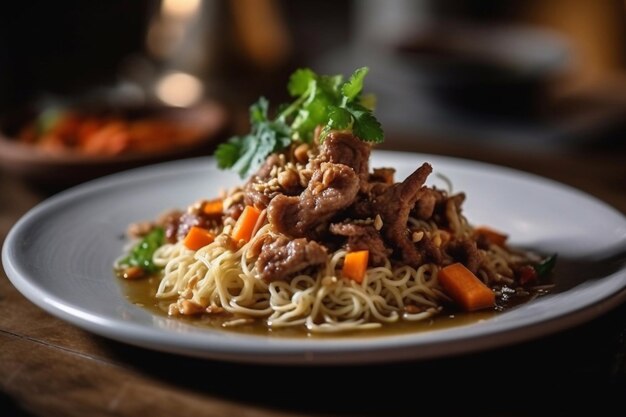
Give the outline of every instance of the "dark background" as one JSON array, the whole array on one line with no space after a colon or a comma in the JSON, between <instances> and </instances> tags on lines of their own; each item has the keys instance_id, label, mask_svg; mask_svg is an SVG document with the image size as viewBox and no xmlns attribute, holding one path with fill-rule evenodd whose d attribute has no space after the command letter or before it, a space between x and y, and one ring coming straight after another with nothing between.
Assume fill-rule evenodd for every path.
<instances>
[{"instance_id":1,"label":"dark background","mask_svg":"<svg viewBox=\"0 0 626 417\"><path fill-rule=\"evenodd\" d=\"M205 85L205 94L245 113L246 107L262 93L276 101L285 99L286 77L297 67L308 66L320 72L349 72L363 64L372 68L365 87L379 96L378 114L390 137L389 147L403 147L406 136L466 143L545 152L594 147L623 148L622 133L626 105L625 48L626 43L624 3L620 1L399 1L380 2L370 1L280 1L218 0L202 3L196 15L196 27L182 45L197 58L192 63L173 54L158 57L145 45L150 28L161 16L159 0L85 2L68 0L52 2L40 1L11 2L3 5L0 14L0 111L6 113L47 95L70 97L87 93L94 88L111 87L125 80L151 76L167 68L179 68L197 76ZM245 120L237 129L246 129Z\"/></svg>"}]
</instances>

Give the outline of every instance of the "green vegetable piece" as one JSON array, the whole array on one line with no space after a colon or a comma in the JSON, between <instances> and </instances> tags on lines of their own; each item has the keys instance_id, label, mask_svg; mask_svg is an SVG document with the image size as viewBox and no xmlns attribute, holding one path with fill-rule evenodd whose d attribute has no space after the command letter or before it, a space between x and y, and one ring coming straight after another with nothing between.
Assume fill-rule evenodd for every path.
<instances>
[{"instance_id":1,"label":"green vegetable piece","mask_svg":"<svg viewBox=\"0 0 626 417\"><path fill-rule=\"evenodd\" d=\"M352 112L354 118L353 131L355 135L364 141L376 143L380 143L384 141L384 133L380 124L376 118L370 112L363 108L362 109L358 109Z\"/></svg>"},{"instance_id":2,"label":"green vegetable piece","mask_svg":"<svg viewBox=\"0 0 626 417\"><path fill-rule=\"evenodd\" d=\"M253 126L256 124L267 121L268 110L269 104L268 100L264 97L260 97L258 101L251 106L249 111L250 113L250 121Z\"/></svg>"},{"instance_id":3,"label":"green vegetable piece","mask_svg":"<svg viewBox=\"0 0 626 417\"><path fill-rule=\"evenodd\" d=\"M238 140L232 140L237 138L232 138L229 142L223 143L218 146L215 152L215 156L217 161L218 167L221 169L231 168L235 164L239 158L240 152L240 144Z\"/></svg>"},{"instance_id":4,"label":"green vegetable piece","mask_svg":"<svg viewBox=\"0 0 626 417\"><path fill-rule=\"evenodd\" d=\"M215 155L219 169L233 168L243 179L257 170L271 153L281 150L290 144L291 140L288 128L282 120L271 121L268 117L269 102L262 97L250 107L250 121L253 129L250 134L243 136L237 136L230 138L228 142L220 144L215 151Z\"/></svg>"},{"instance_id":5,"label":"green vegetable piece","mask_svg":"<svg viewBox=\"0 0 626 417\"><path fill-rule=\"evenodd\" d=\"M139 267L150 274L156 272L160 269L154 264L152 259L155 251L161 246L162 246L165 240L165 234L163 228L158 227L154 229L140 240L131 250L128 256L123 259L118 264L126 267L135 266Z\"/></svg>"},{"instance_id":6,"label":"green vegetable piece","mask_svg":"<svg viewBox=\"0 0 626 417\"><path fill-rule=\"evenodd\" d=\"M262 97L250 107L250 134L233 137L218 146L215 153L218 167L222 169L229 168L237 171L243 179L256 171L270 154L280 151L294 142L300 141L310 143L316 128L322 126L322 140L332 129L351 130L363 141L378 143L383 141L384 135L380 124L373 115L372 110L375 100L371 97L362 94L364 78L369 71L367 66L356 70L345 84L342 75L318 75L308 68L296 70L291 76L288 83L288 90L291 96L296 97L293 102L279 106L280 110L274 118L269 116L269 102Z\"/></svg>"},{"instance_id":7,"label":"green vegetable piece","mask_svg":"<svg viewBox=\"0 0 626 417\"><path fill-rule=\"evenodd\" d=\"M354 100L363 89L363 84L364 78L367 74L370 68L364 67L358 69L353 73L348 82L343 85L341 89L342 94L350 101Z\"/></svg>"},{"instance_id":8,"label":"green vegetable piece","mask_svg":"<svg viewBox=\"0 0 626 417\"><path fill-rule=\"evenodd\" d=\"M307 68L303 68L295 71L291 76L288 83L288 91L291 96L295 97L300 96L307 92L308 89L311 82L315 81L316 77L315 73L311 70Z\"/></svg>"},{"instance_id":9,"label":"green vegetable piece","mask_svg":"<svg viewBox=\"0 0 626 417\"><path fill-rule=\"evenodd\" d=\"M542 277L550 273L553 269L556 263L557 257L557 253L547 257L537 264L533 266L538 276Z\"/></svg>"},{"instance_id":10,"label":"green vegetable piece","mask_svg":"<svg viewBox=\"0 0 626 417\"><path fill-rule=\"evenodd\" d=\"M337 98L340 98L341 94L339 90L340 87L343 82L343 76L339 74L340 75L326 76L328 75L318 76L318 83L321 89L326 92Z\"/></svg>"},{"instance_id":11,"label":"green vegetable piece","mask_svg":"<svg viewBox=\"0 0 626 417\"><path fill-rule=\"evenodd\" d=\"M338 107L333 106L330 110L329 115L328 126L333 129L345 129L349 127L351 123L352 119L352 115L349 111L344 108Z\"/></svg>"}]
</instances>

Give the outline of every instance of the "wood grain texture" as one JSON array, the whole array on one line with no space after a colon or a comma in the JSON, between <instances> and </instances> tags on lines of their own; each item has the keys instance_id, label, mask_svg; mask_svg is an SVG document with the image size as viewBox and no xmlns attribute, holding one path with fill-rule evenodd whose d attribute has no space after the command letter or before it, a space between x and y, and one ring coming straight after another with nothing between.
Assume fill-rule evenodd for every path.
<instances>
[{"instance_id":1,"label":"wood grain texture","mask_svg":"<svg viewBox=\"0 0 626 417\"><path fill-rule=\"evenodd\" d=\"M69 350L0 332L0 378L3 390L34 414L52 416L106 416L111 415L128 416L149 415L155 417L169 417L175 415L198 415L213 416L244 415L253 417L298 415L265 410L261 408L219 399L209 395L197 393L153 379L138 372L103 359L98 359Z\"/></svg>"}]
</instances>

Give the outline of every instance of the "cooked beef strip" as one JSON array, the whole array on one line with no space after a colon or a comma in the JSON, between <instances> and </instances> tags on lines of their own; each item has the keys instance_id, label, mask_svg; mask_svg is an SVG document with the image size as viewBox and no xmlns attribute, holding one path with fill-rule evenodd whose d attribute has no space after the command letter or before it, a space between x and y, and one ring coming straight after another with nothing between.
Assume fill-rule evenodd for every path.
<instances>
[{"instance_id":1,"label":"cooked beef strip","mask_svg":"<svg viewBox=\"0 0 626 417\"><path fill-rule=\"evenodd\" d=\"M235 220L237 220L243 212L245 208L245 206L243 202L237 202L239 203L234 203L230 205L227 209L224 210L224 213L223 218L231 217Z\"/></svg>"},{"instance_id":2,"label":"cooked beef strip","mask_svg":"<svg viewBox=\"0 0 626 417\"><path fill-rule=\"evenodd\" d=\"M273 153L275 154L270 154L266 160L256 173L252 176L250 180L257 181L265 181L271 178L271 172L274 167L280 165L280 158L279 154Z\"/></svg>"},{"instance_id":3,"label":"cooked beef strip","mask_svg":"<svg viewBox=\"0 0 626 417\"><path fill-rule=\"evenodd\" d=\"M476 275L482 261L482 257L477 247L476 242L468 238L458 238L449 242L446 248L446 252L456 261L460 262L468 268L472 272Z\"/></svg>"},{"instance_id":4,"label":"cooked beef strip","mask_svg":"<svg viewBox=\"0 0 626 417\"><path fill-rule=\"evenodd\" d=\"M411 212L411 215L417 219L428 220L432 217L438 204L439 204L446 199L445 193L434 188L424 188L422 193Z\"/></svg>"},{"instance_id":5,"label":"cooked beef strip","mask_svg":"<svg viewBox=\"0 0 626 417\"><path fill-rule=\"evenodd\" d=\"M454 224L456 219L458 224L458 216L456 216L456 213L460 213L462 204L465 199L465 193L458 193L447 198L444 205L445 227L455 230Z\"/></svg>"},{"instance_id":6,"label":"cooked beef strip","mask_svg":"<svg viewBox=\"0 0 626 417\"><path fill-rule=\"evenodd\" d=\"M371 183L376 182L380 182L385 184L390 185L394 183L394 179L395 169L393 168L381 167L383 168L374 168L372 173L369 176L369 182Z\"/></svg>"},{"instance_id":7,"label":"cooked beef strip","mask_svg":"<svg viewBox=\"0 0 626 417\"><path fill-rule=\"evenodd\" d=\"M266 208L272 198L276 195L276 191L271 189L268 187L261 190L257 189L256 185L265 183L271 179L271 175L272 169L280 164L280 157L276 154L271 154L266 160L265 162L253 176L251 176L244 186L244 201L246 205L252 205L261 210Z\"/></svg>"},{"instance_id":8,"label":"cooked beef strip","mask_svg":"<svg viewBox=\"0 0 626 417\"><path fill-rule=\"evenodd\" d=\"M322 143L319 154L311 163L313 169L316 169L321 163L328 162L346 165L352 168L359 178L359 188L361 192L366 192L368 188L370 148L369 144L359 139L350 133L333 131L329 133Z\"/></svg>"},{"instance_id":9,"label":"cooked beef strip","mask_svg":"<svg viewBox=\"0 0 626 417\"><path fill-rule=\"evenodd\" d=\"M183 212L178 210L173 210L162 215L157 219L156 224L164 229L166 241L169 243L175 243L178 239L178 230L180 222L180 218Z\"/></svg>"},{"instance_id":10,"label":"cooked beef strip","mask_svg":"<svg viewBox=\"0 0 626 417\"><path fill-rule=\"evenodd\" d=\"M427 259L433 262L440 264L443 258L440 248L434 243L432 239L425 235L416 245L417 251L422 255L423 259Z\"/></svg>"},{"instance_id":11,"label":"cooked beef strip","mask_svg":"<svg viewBox=\"0 0 626 417\"><path fill-rule=\"evenodd\" d=\"M287 280L295 273L303 270L309 267L323 264L327 258L326 248L314 241L308 241L304 238L292 239L279 235L273 239L267 238L262 247L260 255L257 259L256 264L258 270L261 278L267 282L279 280Z\"/></svg>"},{"instance_id":12,"label":"cooked beef strip","mask_svg":"<svg viewBox=\"0 0 626 417\"><path fill-rule=\"evenodd\" d=\"M380 233L375 229L373 225L366 225L351 223L335 223L330 225L330 233L337 235L348 237L345 247L347 251L369 250L369 263L373 266L382 266L391 253L390 249L386 247Z\"/></svg>"},{"instance_id":13,"label":"cooked beef strip","mask_svg":"<svg viewBox=\"0 0 626 417\"><path fill-rule=\"evenodd\" d=\"M424 220L433 220L440 228L450 228L453 222L451 215L452 212L460 212L461 207L465 197L465 193L458 193L450 196L444 191L434 188L423 188L420 196L414 207L411 211L411 216Z\"/></svg>"},{"instance_id":14,"label":"cooked beef strip","mask_svg":"<svg viewBox=\"0 0 626 417\"><path fill-rule=\"evenodd\" d=\"M213 216L206 215L202 210L197 209L187 212L173 211L161 217L156 223L156 224L164 229L166 241L169 243L174 243L185 238L192 226L196 226L208 229L216 228L222 220Z\"/></svg>"},{"instance_id":15,"label":"cooked beef strip","mask_svg":"<svg viewBox=\"0 0 626 417\"><path fill-rule=\"evenodd\" d=\"M346 165L326 162L321 164L319 169L315 170L307 187L299 196L287 196L283 194L276 195L271 201L268 207L268 219L275 231L291 237L305 237L314 238L326 230L328 221L339 212L351 205L355 199L359 189L359 180L353 169Z\"/></svg>"},{"instance_id":16,"label":"cooked beef strip","mask_svg":"<svg viewBox=\"0 0 626 417\"><path fill-rule=\"evenodd\" d=\"M408 234L407 223L410 212L421 194L422 187L428 176L432 172L432 168L428 163L424 163L401 183L397 183L387 187L380 195L374 196L371 203L372 217L379 213L383 221L382 233L385 238L393 247L404 263L414 267L420 266L424 261L424 254L418 250Z\"/></svg>"}]
</instances>

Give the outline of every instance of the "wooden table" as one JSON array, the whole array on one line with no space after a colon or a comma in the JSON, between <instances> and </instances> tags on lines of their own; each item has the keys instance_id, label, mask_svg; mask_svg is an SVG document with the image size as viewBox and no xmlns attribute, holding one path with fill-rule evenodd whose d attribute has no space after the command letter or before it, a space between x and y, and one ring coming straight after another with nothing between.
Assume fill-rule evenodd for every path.
<instances>
[{"instance_id":1,"label":"wooden table","mask_svg":"<svg viewBox=\"0 0 626 417\"><path fill-rule=\"evenodd\" d=\"M568 415L589 410L595 415L626 415L626 304L588 323L538 340L480 353L428 361L347 367L289 367L246 365L188 358L129 346L90 334L47 314L26 300L9 282L4 272L0 270L0 416L204 416L239 416L382 415L469 415L507 416ZM626 152L622 148L603 151L581 151L560 156L501 151L496 153L461 145L435 145L431 142L413 142L408 148L493 162L533 172L577 187L603 200L626 213ZM27 210L47 196L14 179L3 176L0 180L0 239L4 239L11 225Z\"/></svg>"}]
</instances>

